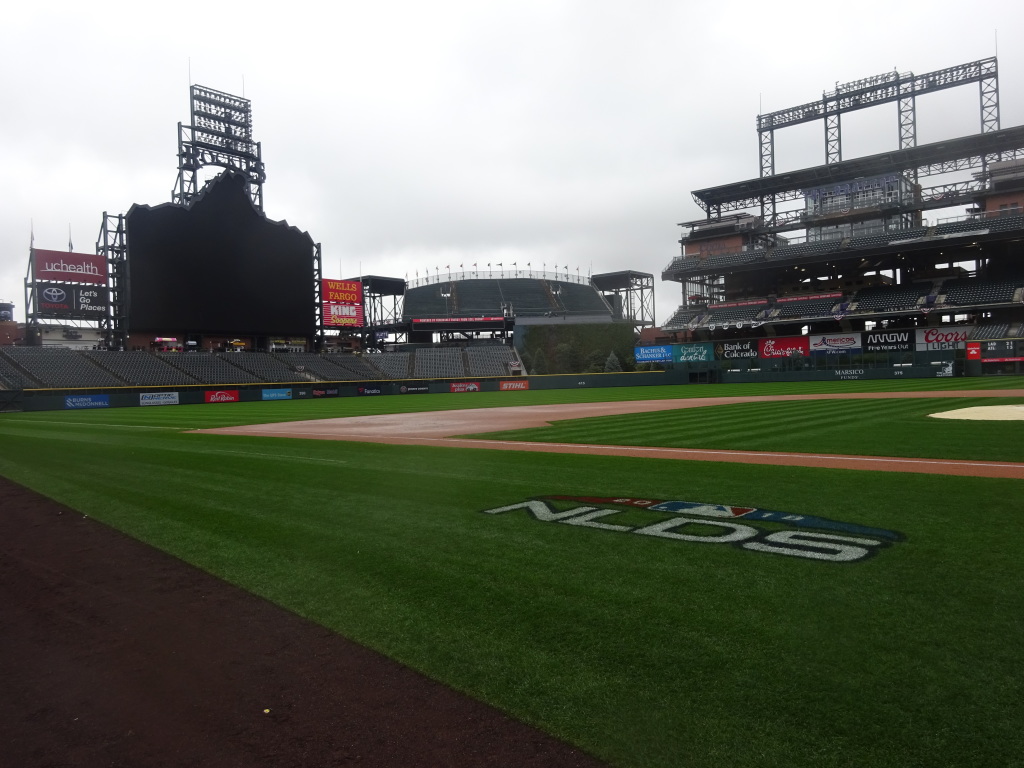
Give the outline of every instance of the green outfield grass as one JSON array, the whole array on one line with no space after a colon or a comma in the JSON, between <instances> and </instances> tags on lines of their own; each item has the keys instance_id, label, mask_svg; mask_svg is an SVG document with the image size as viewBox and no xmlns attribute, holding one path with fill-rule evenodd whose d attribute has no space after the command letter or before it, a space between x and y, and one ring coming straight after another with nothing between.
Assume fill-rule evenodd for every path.
<instances>
[{"instance_id":1,"label":"green outfield grass","mask_svg":"<svg viewBox=\"0 0 1024 768\"><path fill-rule=\"evenodd\" d=\"M477 437L508 440L730 450L743 450L1024 462L1024 422L933 419L929 414L979 406L1024 405L1024 398L930 398L912 399L790 401L770 403L751 403L639 414L559 421L550 427L488 433Z\"/></svg>"},{"instance_id":2,"label":"green outfield grass","mask_svg":"<svg viewBox=\"0 0 1024 768\"><path fill-rule=\"evenodd\" d=\"M0 415L0 473L571 741L619 766L921 766L1024 766L1024 678L1018 653L1024 644L1024 510L1021 481L624 458L484 451L194 434L187 428L434 409L620 399L883 390L876 382L812 384L486 393ZM897 531L906 536L861 562L833 563L752 551L727 544L675 540L538 520L523 510L487 515L482 511L550 495L682 500L756 507ZM650 436L660 413L561 424L551 429L619 443L633 431L645 442L704 431L708 440L767 450L821 450L825 441L877 442L914 455L966 441L989 444L1004 459L1022 460L1011 437L959 432L959 422L935 421L934 432L922 427L921 401L882 401L884 407L821 412L813 402L679 411L660 435ZM1021 379L897 382L907 389L1019 388ZM651 510L634 509L601 520L632 528L656 521ZM763 417L789 426L738 428L737 423Z\"/></svg>"}]
</instances>

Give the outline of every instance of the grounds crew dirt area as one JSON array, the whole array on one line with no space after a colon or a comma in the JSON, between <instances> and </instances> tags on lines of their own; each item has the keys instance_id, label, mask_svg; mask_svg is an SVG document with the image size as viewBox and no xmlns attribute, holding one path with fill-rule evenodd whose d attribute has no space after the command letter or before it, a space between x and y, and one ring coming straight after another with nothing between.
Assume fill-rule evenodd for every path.
<instances>
[{"instance_id":1,"label":"grounds crew dirt area","mask_svg":"<svg viewBox=\"0 0 1024 768\"><path fill-rule=\"evenodd\" d=\"M33 492L0 477L0 768L197 766L215 768L366 766L600 766L598 760L449 688ZM459 439L456 435L538 426L559 419L797 398L783 396L478 409L223 428L207 432L511 450L533 450L1017 478L1024 479L1024 464L641 448L513 443ZM1024 397L1024 390L865 394L810 397ZM1018 420L1024 408L999 409Z\"/></svg>"}]
</instances>

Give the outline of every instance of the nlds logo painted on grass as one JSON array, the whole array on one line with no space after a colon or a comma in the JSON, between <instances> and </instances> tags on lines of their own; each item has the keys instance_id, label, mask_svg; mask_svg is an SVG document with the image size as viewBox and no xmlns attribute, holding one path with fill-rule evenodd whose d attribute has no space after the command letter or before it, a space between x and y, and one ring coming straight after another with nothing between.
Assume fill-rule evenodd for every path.
<instances>
[{"instance_id":1,"label":"nlds logo painted on grass","mask_svg":"<svg viewBox=\"0 0 1024 768\"><path fill-rule=\"evenodd\" d=\"M904 535L895 531L832 520L826 518L753 508L682 501L602 497L586 497L553 495L532 498L518 503L482 511L494 515L525 510L540 522L551 522L699 544L726 544L749 551L823 561L845 563L864 561L892 543L906 540ZM627 511L639 509L653 514L640 525L623 524L632 521Z\"/></svg>"}]
</instances>

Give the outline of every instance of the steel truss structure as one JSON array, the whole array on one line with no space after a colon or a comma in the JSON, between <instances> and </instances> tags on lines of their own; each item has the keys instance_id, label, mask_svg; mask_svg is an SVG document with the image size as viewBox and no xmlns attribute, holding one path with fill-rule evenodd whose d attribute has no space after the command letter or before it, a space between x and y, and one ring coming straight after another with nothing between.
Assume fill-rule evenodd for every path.
<instances>
[{"instance_id":1,"label":"steel truss structure","mask_svg":"<svg viewBox=\"0 0 1024 768\"><path fill-rule=\"evenodd\" d=\"M894 102L898 103L898 135L900 151L917 147L916 114L916 98L925 94L974 83L979 85L980 129L983 134L999 131L998 69L996 57L992 57L919 75L894 71L836 86L832 92L823 92L821 100L757 116L761 178L775 176L775 131L787 127L819 120L824 122L825 165L842 163L842 114ZM768 226L775 226L778 216L777 204L791 198L773 193L760 196L757 201L761 216ZM901 171L909 182L916 185L920 176L935 171L928 166L923 168L909 167ZM983 165L989 161L1008 158L991 155L982 155L978 164Z\"/></svg>"},{"instance_id":2,"label":"steel truss structure","mask_svg":"<svg viewBox=\"0 0 1024 768\"><path fill-rule=\"evenodd\" d=\"M248 178L251 200L258 209L263 212L263 184L266 178L260 143L252 140L251 102L247 99L193 84L190 88L191 106L191 124L186 126L178 122L178 175L171 201L185 206L199 193L199 171L207 165L240 171Z\"/></svg>"},{"instance_id":3,"label":"steel truss structure","mask_svg":"<svg viewBox=\"0 0 1024 768\"><path fill-rule=\"evenodd\" d=\"M591 279L591 285L607 298L611 294L613 306L621 308L622 319L631 321L638 336L645 327L654 327L655 321L654 275L633 271L618 272L593 275Z\"/></svg>"},{"instance_id":4,"label":"steel truss structure","mask_svg":"<svg viewBox=\"0 0 1024 768\"><path fill-rule=\"evenodd\" d=\"M110 282L110 317L99 325L104 332L105 345L110 349L127 348L127 301L128 291L127 260L128 246L125 214L112 215L105 211L96 243L96 253L105 257L109 266Z\"/></svg>"}]
</instances>

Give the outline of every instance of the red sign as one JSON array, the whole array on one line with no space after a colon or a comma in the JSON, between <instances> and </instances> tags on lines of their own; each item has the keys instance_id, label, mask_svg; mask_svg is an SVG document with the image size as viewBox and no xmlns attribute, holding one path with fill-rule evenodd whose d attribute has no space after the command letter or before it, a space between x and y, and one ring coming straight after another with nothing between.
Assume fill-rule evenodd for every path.
<instances>
[{"instance_id":1,"label":"red sign","mask_svg":"<svg viewBox=\"0 0 1024 768\"><path fill-rule=\"evenodd\" d=\"M477 382L452 382L450 385L450 393L475 392L480 392L480 384Z\"/></svg>"},{"instance_id":2,"label":"red sign","mask_svg":"<svg viewBox=\"0 0 1024 768\"><path fill-rule=\"evenodd\" d=\"M323 306L323 323L325 327L362 327L364 322L363 285L358 281L347 281L323 279L321 289L321 295Z\"/></svg>"},{"instance_id":3,"label":"red sign","mask_svg":"<svg viewBox=\"0 0 1024 768\"><path fill-rule=\"evenodd\" d=\"M529 381L525 379L515 380L501 381L499 384L500 391L525 390L529 390Z\"/></svg>"},{"instance_id":4,"label":"red sign","mask_svg":"<svg viewBox=\"0 0 1024 768\"><path fill-rule=\"evenodd\" d=\"M801 356L809 356L809 336L795 337L771 338L759 340L759 354L761 358L781 358Z\"/></svg>"},{"instance_id":5,"label":"red sign","mask_svg":"<svg viewBox=\"0 0 1024 768\"><path fill-rule=\"evenodd\" d=\"M980 342L967 342L967 359L972 360L976 360L981 359L981 346Z\"/></svg>"},{"instance_id":6,"label":"red sign","mask_svg":"<svg viewBox=\"0 0 1024 768\"><path fill-rule=\"evenodd\" d=\"M204 398L206 403L213 403L236 402L240 401L238 389L226 390L204 391Z\"/></svg>"},{"instance_id":7,"label":"red sign","mask_svg":"<svg viewBox=\"0 0 1024 768\"><path fill-rule=\"evenodd\" d=\"M34 275L35 281L73 282L82 283L106 284L108 275L106 257L97 255L36 249L32 249Z\"/></svg>"}]
</instances>

